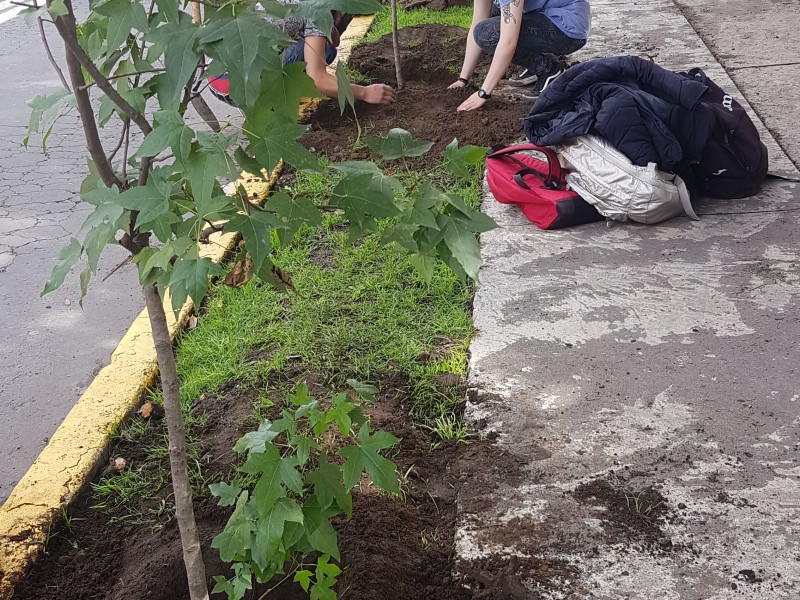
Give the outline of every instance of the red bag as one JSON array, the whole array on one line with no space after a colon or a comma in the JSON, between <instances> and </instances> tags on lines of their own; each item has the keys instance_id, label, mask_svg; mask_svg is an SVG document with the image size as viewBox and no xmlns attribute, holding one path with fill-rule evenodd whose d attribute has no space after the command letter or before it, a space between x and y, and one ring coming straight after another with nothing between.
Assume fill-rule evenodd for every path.
<instances>
[{"instance_id":1,"label":"red bag","mask_svg":"<svg viewBox=\"0 0 800 600\"><path fill-rule=\"evenodd\" d=\"M486 158L486 175L489 188L498 202L518 205L527 219L541 229L549 230L578 225L604 219L592 205L582 199L576 192L566 189L565 174L554 152L548 148L527 143L511 146L496 146L491 148ZM530 155L529 151L535 151L545 156L545 162Z\"/></svg>"}]
</instances>

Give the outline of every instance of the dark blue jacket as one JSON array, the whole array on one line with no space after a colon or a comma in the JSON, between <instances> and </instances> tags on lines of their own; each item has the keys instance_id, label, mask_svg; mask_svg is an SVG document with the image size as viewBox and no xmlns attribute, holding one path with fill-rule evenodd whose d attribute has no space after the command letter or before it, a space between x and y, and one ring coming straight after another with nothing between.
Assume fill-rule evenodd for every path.
<instances>
[{"instance_id":1,"label":"dark blue jacket","mask_svg":"<svg viewBox=\"0 0 800 600\"><path fill-rule=\"evenodd\" d=\"M678 73L668 71L650 61L635 56L622 56L593 60L573 66L549 85L535 103L524 123L524 130L529 140L539 145L553 145L567 143L579 136L591 133L606 139L636 165L643 166L655 162L660 170L668 172L699 161L714 124L714 115L699 102L708 89L706 85Z\"/></svg>"}]
</instances>

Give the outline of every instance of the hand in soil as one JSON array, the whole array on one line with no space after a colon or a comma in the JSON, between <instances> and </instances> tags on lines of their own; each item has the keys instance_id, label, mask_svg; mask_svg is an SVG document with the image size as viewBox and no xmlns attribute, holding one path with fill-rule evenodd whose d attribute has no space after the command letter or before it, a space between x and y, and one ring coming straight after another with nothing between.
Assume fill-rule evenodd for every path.
<instances>
[{"instance_id":1,"label":"hand in soil","mask_svg":"<svg viewBox=\"0 0 800 600\"><path fill-rule=\"evenodd\" d=\"M372 84L364 88L364 95L363 100L370 104L389 104L395 102L397 94L395 90L389 86L384 84Z\"/></svg>"},{"instance_id":2,"label":"hand in soil","mask_svg":"<svg viewBox=\"0 0 800 600\"><path fill-rule=\"evenodd\" d=\"M464 101L457 109L458 112L465 111L470 111L482 107L488 100L483 98L478 97L477 91Z\"/></svg>"},{"instance_id":3,"label":"hand in soil","mask_svg":"<svg viewBox=\"0 0 800 600\"><path fill-rule=\"evenodd\" d=\"M448 86L448 89L462 89L466 87L466 84L459 80L455 82Z\"/></svg>"}]
</instances>

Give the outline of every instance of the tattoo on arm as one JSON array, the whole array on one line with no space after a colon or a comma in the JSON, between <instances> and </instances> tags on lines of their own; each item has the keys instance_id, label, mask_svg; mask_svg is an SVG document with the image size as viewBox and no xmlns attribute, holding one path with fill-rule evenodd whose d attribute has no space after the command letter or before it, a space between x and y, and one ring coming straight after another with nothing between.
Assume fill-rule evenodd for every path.
<instances>
[{"instance_id":1,"label":"tattoo on arm","mask_svg":"<svg viewBox=\"0 0 800 600\"><path fill-rule=\"evenodd\" d=\"M511 12L511 5L509 4L502 7L503 21L507 24L511 22L517 23L515 16ZM515 6L519 5L520 0L512 0L512 2Z\"/></svg>"}]
</instances>

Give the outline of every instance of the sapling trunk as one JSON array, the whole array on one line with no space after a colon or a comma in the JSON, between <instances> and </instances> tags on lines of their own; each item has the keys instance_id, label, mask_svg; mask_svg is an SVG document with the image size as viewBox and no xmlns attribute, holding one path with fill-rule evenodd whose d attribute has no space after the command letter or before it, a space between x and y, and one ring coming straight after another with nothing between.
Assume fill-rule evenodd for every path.
<instances>
[{"instance_id":1,"label":"sapling trunk","mask_svg":"<svg viewBox=\"0 0 800 600\"><path fill-rule=\"evenodd\" d=\"M184 420L180 404L179 383L173 349L162 300L155 286L145 286L143 290L152 331L152 336L156 351L163 393L163 400L168 431L169 455L177 521L182 543L184 560L188 581L191 600L208 600L209 596L200 542L193 511L192 495L188 471L186 442Z\"/></svg>"},{"instance_id":2,"label":"sapling trunk","mask_svg":"<svg viewBox=\"0 0 800 600\"><path fill-rule=\"evenodd\" d=\"M404 88L404 82L402 74L402 67L399 49L398 32L397 5L397 0L391 0L392 24L392 38L396 73L397 87L399 90Z\"/></svg>"}]
</instances>

